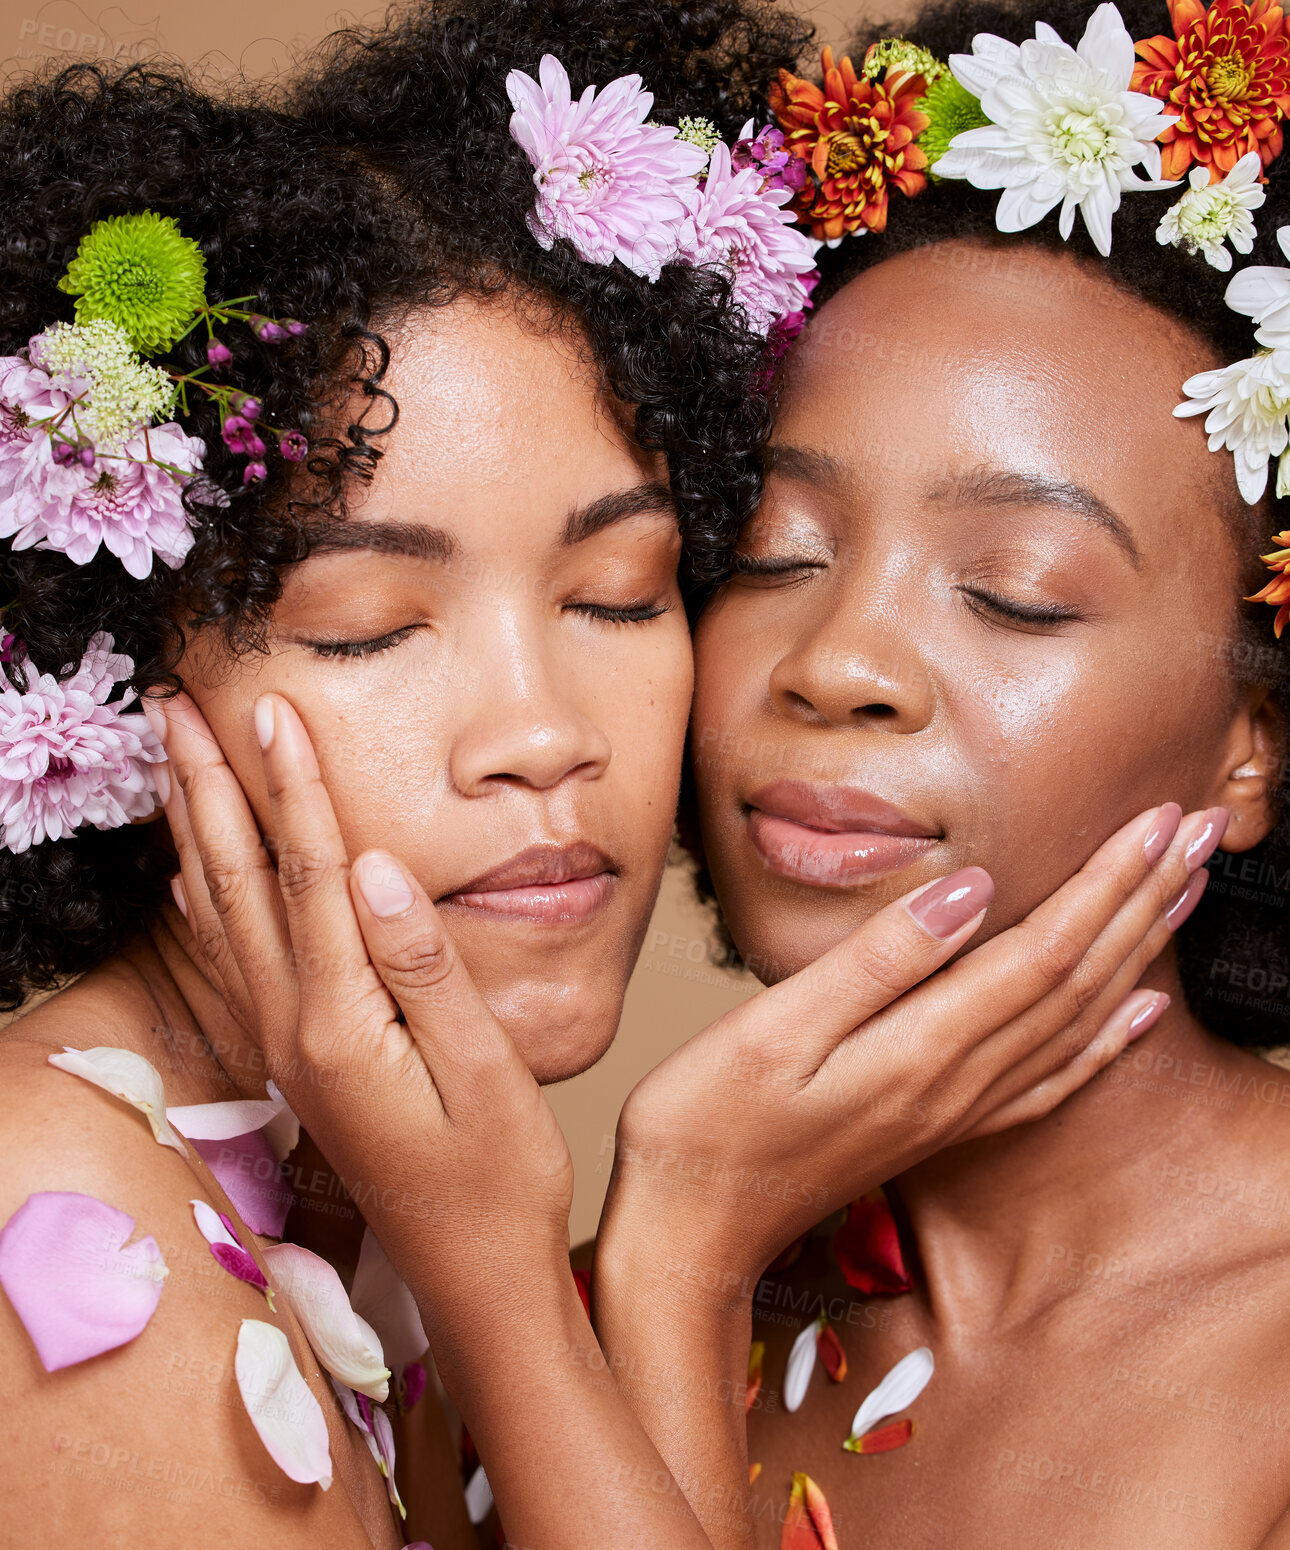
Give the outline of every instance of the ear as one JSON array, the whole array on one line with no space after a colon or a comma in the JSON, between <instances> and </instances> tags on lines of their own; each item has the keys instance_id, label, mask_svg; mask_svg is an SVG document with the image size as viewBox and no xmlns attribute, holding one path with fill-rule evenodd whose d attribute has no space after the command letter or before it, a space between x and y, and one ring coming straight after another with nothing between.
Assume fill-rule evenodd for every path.
<instances>
[{"instance_id":1,"label":"ear","mask_svg":"<svg viewBox=\"0 0 1290 1550\"><path fill-rule=\"evenodd\" d=\"M1212 801L1229 809L1231 817L1219 849L1231 853L1247 852L1267 837L1277 819L1273 796L1280 778L1285 754L1286 728L1282 711L1266 689L1249 689L1231 725L1228 745L1221 768L1225 776Z\"/></svg>"}]
</instances>

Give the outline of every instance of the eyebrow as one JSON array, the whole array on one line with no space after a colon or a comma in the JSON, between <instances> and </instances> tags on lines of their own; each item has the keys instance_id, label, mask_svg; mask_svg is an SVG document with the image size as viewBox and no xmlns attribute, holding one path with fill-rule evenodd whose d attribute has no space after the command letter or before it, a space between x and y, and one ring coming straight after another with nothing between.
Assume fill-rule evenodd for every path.
<instances>
[{"instance_id":1,"label":"eyebrow","mask_svg":"<svg viewBox=\"0 0 1290 1550\"><path fill-rule=\"evenodd\" d=\"M1106 531L1123 551L1135 569L1141 568L1142 556L1126 524L1113 509L1092 492L1081 485L1040 475L983 467L945 481L928 492L929 500L949 500L968 506L1046 506L1071 513L1092 522Z\"/></svg>"},{"instance_id":2,"label":"eyebrow","mask_svg":"<svg viewBox=\"0 0 1290 1550\"><path fill-rule=\"evenodd\" d=\"M827 487L846 487L847 481L846 471L841 461L822 451L775 443L769 450L768 469L785 477Z\"/></svg>"},{"instance_id":3,"label":"eyebrow","mask_svg":"<svg viewBox=\"0 0 1290 1550\"><path fill-rule=\"evenodd\" d=\"M461 548L453 535L444 529L413 522L334 519L311 525L308 531L310 556L363 550L446 564L458 555ZM559 539L563 546L574 546L619 522L641 514L660 514L675 518L675 504L667 485L653 480L623 491L613 492L570 511Z\"/></svg>"}]
</instances>

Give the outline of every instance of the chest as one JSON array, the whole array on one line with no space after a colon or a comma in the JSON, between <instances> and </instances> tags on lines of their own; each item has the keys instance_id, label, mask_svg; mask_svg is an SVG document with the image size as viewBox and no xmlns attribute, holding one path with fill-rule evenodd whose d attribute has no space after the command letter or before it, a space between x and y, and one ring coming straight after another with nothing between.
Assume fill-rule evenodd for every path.
<instances>
[{"instance_id":1,"label":"chest","mask_svg":"<svg viewBox=\"0 0 1290 1550\"><path fill-rule=\"evenodd\" d=\"M749 1495L759 1550L777 1550L794 1472L809 1473L828 1499L840 1550L878 1544L894 1550L997 1550L1000 1544L1135 1550L1259 1545L1290 1502L1290 1361L1276 1336L1278 1299L1267 1286L1220 1300L1065 1307L1054 1318L1015 1332L969 1331L940 1351L915 1297L856 1301L856 1294L830 1296L824 1306L847 1354L847 1376L835 1383L818 1362L799 1410L784 1410L783 1383L789 1350L802 1320L761 1321L753 1334L766 1343L763 1388L748 1418L749 1460L762 1466ZM843 1450L857 1406L898 1360L923 1343L933 1346L937 1366L931 1381L905 1412L915 1424L910 1442L887 1453L857 1454Z\"/></svg>"}]
</instances>

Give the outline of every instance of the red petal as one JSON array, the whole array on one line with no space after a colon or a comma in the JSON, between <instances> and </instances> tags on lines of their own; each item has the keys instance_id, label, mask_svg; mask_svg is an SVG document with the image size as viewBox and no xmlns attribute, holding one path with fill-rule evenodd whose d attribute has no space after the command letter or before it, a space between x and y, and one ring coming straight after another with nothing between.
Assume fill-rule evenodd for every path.
<instances>
[{"instance_id":1,"label":"red petal","mask_svg":"<svg viewBox=\"0 0 1290 1550\"><path fill-rule=\"evenodd\" d=\"M849 1451L861 1454L872 1454L890 1451L903 1446L910 1440L913 1430L912 1419L904 1418L869 1432L858 1438L849 1438L843 1446Z\"/></svg>"},{"instance_id":2,"label":"red petal","mask_svg":"<svg viewBox=\"0 0 1290 1550\"><path fill-rule=\"evenodd\" d=\"M799 1472L794 1474L789 1506L781 1535L780 1550L839 1550L828 1505L823 1493L809 1476Z\"/></svg>"},{"instance_id":3,"label":"red petal","mask_svg":"<svg viewBox=\"0 0 1290 1550\"><path fill-rule=\"evenodd\" d=\"M847 1362L845 1353L838 1336L832 1327L826 1323L817 1333L817 1351L822 1364L833 1381L840 1382L845 1379L847 1372Z\"/></svg>"},{"instance_id":4,"label":"red petal","mask_svg":"<svg viewBox=\"0 0 1290 1550\"><path fill-rule=\"evenodd\" d=\"M591 1306L590 1302L591 1290L591 1271L584 1269L575 1269L572 1273L581 1301L589 1320L591 1316Z\"/></svg>"},{"instance_id":5,"label":"red petal","mask_svg":"<svg viewBox=\"0 0 1290 1550\"><path fill-rule=\"evenodd\" d=\"M894 1219L883 1192L878 1190L864 1196L849 1205L846 1220L833 1239L834 1256L848 1284L863 1292L889 1295L911 1291L912 1284L904 1265Z\"/></svg>"}]
</instances>

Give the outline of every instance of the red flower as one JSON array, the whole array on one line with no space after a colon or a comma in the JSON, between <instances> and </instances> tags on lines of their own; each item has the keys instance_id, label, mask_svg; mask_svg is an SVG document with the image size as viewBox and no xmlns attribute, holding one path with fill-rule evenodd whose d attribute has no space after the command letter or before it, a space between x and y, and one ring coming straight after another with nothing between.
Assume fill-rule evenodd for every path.
<instances>
[{"instance_id":1,"label":"red flower","mask_svg":"<svg viewBox=\"0 0 1290 1550\"><path fill-rule=\"evenodd\" d=\"M849 1204L846 1220L832 1239L834 1256L848 1284L867 1294L893 1295L911 1291L912 1282L904 1267L895 1222L882 1190L876 1190Z\"/></svg>"},{"instance_id":2,"label":"red flower","mask_svg":"<svg viewBox=\"0 0 1290 1550\"><path fill-rule=\"evenodd\" d=\"M911 198L925 189L927 158L914 141L930 122L915 106L927 89L923 75L891 68L882 82L857 77L849 57L836 66L830 47L822 52L824 90L781 69L767 96L786 137L786 149L809 164L813 178L795 197L790 208L809 223L814 238L831 241L863 227L880 232L886 227L889 188L893 186Z\"/></svg>"},{"instance_id":3,"label":"red flower","mask_svg":"<svg viewBox=\"0 0 1290 1550\"><path fill-rule=\"evenodd\" d=\"M1290 547L1286 547L1260 557L1277 574L1266 586L1246 600L1264 602L1279 608L1274 621L1274 633L1279 640L1286 623L1290 620ZM1290 529L1275 535L1274 542L1290 546Z\"/></svg>"},{"instance_id":4,"label":"red flower","mask_svg":"<svg viewBox=\"0 0 1290 1550\"><path fill-rule=\"evenodd\" d=\"M1209 168L1211 182L1221 181L1243 154L1257 150L1265 168L1282 152L1282 120L1290 111L1290 42L1280 0L1215 0L1207 11L1200 0L1167 0L1175 38L1160 35L1135 44L1140 59L1130 80L1132 89L1155 96L1180 118L1160 135L1163 179L1180 179L1194 160Z\"/></svg>"},{"instance_id":5,"label":"red flower","mask_svg":"<svg viewBox=\"0 0 1290 1550\"><path fill-rule=\"evenodd\" d=\"M806 1474L798 1472L794 1474L788 1510L782 1528L780 1550L839 1550L827 1501L817 1484Z\"/></svg>"}]
</instances>

